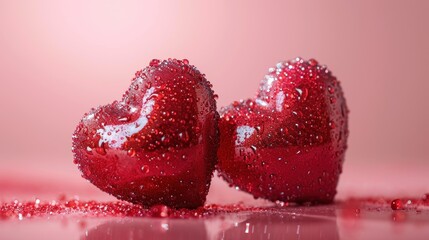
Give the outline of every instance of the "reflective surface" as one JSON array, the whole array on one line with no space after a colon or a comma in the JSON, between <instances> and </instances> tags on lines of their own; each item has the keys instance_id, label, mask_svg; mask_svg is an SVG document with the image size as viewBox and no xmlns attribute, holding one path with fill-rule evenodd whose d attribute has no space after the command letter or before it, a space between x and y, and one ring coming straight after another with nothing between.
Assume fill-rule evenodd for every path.
<instances>
[{"instance_id":1,"label":"reflective surface","mask_svg":"<svg viewBox=\"0 0 429 240\"><path fill-rule=\"evenodd\" d=\"M259 211L224 214L202 219L175 219L153 218L93 218L78 216L58 216L29 219L2 221L0 225L0 236L4 239L26 239L31 236L43 236L54 239L192 239L302 239L397 239L426 239L429 234L429 213L427 209L419 210L392 211L388 206L360 206L343 203L334 205L310 207L290 207Z\"/></svg>"},{"instance_id":2,"label":"reflective surface","mask_svg":"<svg viewBox=\"0 0 429 240\"><path fill-rule=\"evenodd\" d=\"M113 239L120 235L122 239L190 239L233 239L350 239L354 240L365 239L427 239L429 232L429 198L424 196L429 192L427 180L428 165L406 165L391 163L387 169L385 164L374 162L372 166L346 163L345 173L340 182L336 204L315 206L285 206L275 205L267 201L254 200L252 196L228 187L226 183L217 177L214 178L208 197L208 204L221 204L228 205L243 202L244 206L261 206L253 211L244 210L217 214L202 218L179 219L138 217L91 217L86 214L77 213L73 214L50 215L28 218L24 215L20 221L18 216L7 219L0 217L0 239L25 239L34 238L55 239ZM43 202L54 200L75 198L77 194L81 201L94 200L100 203L117 200L78 178L72 181L74 174L71 172L57 176L51 169L33 168L32 171L3 171L0 175L0 202L9 202L14 200L35 202L36 197ZM392 210L391 201L400 198L405 210ZM59 181L52 181L53 177ZM365 172L365 178L361 177Z\"/></svg>"}]
</instances>

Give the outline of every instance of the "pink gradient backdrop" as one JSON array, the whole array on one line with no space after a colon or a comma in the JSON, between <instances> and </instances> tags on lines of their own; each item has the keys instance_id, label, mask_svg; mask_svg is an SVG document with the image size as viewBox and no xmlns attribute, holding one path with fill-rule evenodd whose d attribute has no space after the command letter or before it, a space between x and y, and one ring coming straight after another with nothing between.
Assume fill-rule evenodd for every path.
<instances>
[{"instance_id":1,"label":"pink gradient backdrop","mask_svg":"<svg viewBox=\"0 0 429 240\"><path fill-rule=\"evenodd\" d=\"M17 179L30 182L36 176L45 175L46 179L84 183L72 162L71 135L81 116L92 107L105 104L120 98L136 71L146 66L152 58L186 58L208 76L219 96L218 107L224 106L234 100L254 96L260 81L269 67L280 61L300 56L306 58L313 57L330 68L342 83L351 110L349 147L343 179L350 180L375 166L384 171L393 166L404 167L404 180L408 177L407 168L410 164L428 167L427 151L429 147L429 117L427 95L429 88L428 70L429 56L429 1L368 1L199 1L8 1L0 0L0 106L2 111L0 121L0 174L8 173ZM224 184L216 179L215 187ZM428 177L417 180L428 182ZM377 173L373 170L374 182Z\"/></svg>"}]
</instances>

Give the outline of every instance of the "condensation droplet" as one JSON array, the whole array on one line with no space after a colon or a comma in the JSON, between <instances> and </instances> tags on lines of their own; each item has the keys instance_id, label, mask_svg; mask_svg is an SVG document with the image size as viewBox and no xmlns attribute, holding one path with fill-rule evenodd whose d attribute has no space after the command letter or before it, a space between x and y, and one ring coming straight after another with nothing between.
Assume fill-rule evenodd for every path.
<instances>
[{"instance_id":1,"label":"condensation droplet","mask_svg":"<svg viewBox=\"0 0 429 240\"><path fill-rule=\"evenodd\" d=\"M133 157L136 155L136 151L135 150L131 148L131 149L128 150L127 153L128 156Z\"/></svg>"},{"instance_id":2,"label":"condensation droplet","mask_svg":"<svg viewBox=\"0 0 429 240\"><path fill-rule=\"evenodd\" d=\"M144 165L141 167L141 171L144 173L148 173L149 171L149 166L145 165Z\"/></svg>"},{"instance_id":3,"label":"condensation droplet","mask_svg":"<svg viewBox=\"0 0 429 240\"><path fill-rule=\"evenodd\" d=\"M251 146L250 147L254 154L255 153L256 155L257 147L253 145Z\"/></svg>"}]
</instances>

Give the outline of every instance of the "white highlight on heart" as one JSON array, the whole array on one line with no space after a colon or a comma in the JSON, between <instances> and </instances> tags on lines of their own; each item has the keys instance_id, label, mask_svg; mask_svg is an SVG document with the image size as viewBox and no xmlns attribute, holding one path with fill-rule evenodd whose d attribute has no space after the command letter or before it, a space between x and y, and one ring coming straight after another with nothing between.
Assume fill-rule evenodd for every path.
<instances>
[{"instance_id":1,"label":"white highlight on heart","mask_svg":"<svg viewBox=\"0 0 429 240\"><path fill-rule=\"evenodd\" d=\"M281 112L283 108L284 98L285 100L285 93L284 95L283 91L280 91L276 96L276 110L279 112Z\"/></svg>"},{"instance_id":2,"label":"white highlight on heart","mask_svg":"<svg viewBox=\"0 0 429 240\"><path fill-rule=\"evenodd\" d=\"M142 103L142 107L140 113L140 117L134 121L126 124L118 125L107 125L102 128L97 130L97 132L101 137L99 143L99 147L103 143L107 143L109 147L114 148L120 148L127 138L138 132L144 128L148 121L148 115L152 112L155 101L154 99L149 99L153 93L155 88L151 86L147 91L143 97Z\"/></svg>"},{"instance_id":3,"label":"white highlight on heart","mask_svg":"<svg viewBox=\"0 0 429 240\"><path fill-rule=\"evenodd\" d=\"M237 127L236 131L237 133L237 138L235 144L238 145L242 143L248 138L255 132L255 128L248 126L244 126L246 125Z\"/></svg>"}]
</instances>

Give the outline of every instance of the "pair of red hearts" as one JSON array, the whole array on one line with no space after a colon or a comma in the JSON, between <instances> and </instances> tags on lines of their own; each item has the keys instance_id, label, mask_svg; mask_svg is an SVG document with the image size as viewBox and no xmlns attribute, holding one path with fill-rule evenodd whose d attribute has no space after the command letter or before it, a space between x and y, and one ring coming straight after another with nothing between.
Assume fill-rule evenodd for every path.
<instances>
[{"instance_id":1,"label":"pair of red hearts","mask_svg":"<svg viewBox=\"0 0 429 240\"><path fill-rule=\"evenodd\" d=\"M218 114L212 86L199 71L186 60L152 60L149 66L138 72L121 100L93 109L85 115L77 127L73 136L74 161L82 172L83 176L100 189L121 199L147 206L162 204L177 208L195 208L204 204L215 168L226 181L257 198L263 198L275 201L328 203L334 198L347 144L348 129L347 124L348 111L340 84L329 70L312 59L307 61L298 58L291 61L282 62L271 68L261 84L256 98L233 103Z\"/></svg>"}]
</instances>

